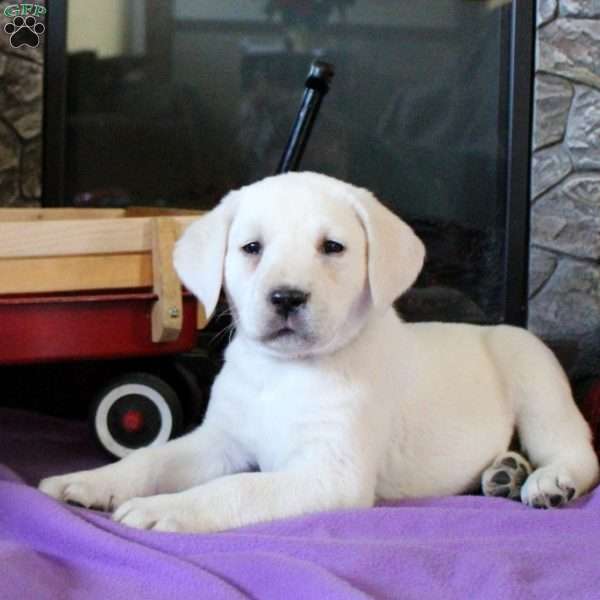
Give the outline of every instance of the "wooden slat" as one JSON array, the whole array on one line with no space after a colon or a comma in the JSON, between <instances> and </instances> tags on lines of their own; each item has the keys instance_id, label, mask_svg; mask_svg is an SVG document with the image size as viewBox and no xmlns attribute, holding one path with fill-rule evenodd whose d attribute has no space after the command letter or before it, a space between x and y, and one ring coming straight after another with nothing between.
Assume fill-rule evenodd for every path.
<instances>
[{"instance_id":1,"label":"wooden slat","mask_svg":"<svg viewBox=\"0 0 600 600\"><path fill-rule=\"evenodd\" d=\"M134 217L148 217L171 216L199 216L207 211L202 211L189 209L171 208L154 207L136 206L126 208L125 213L125 217L129 218Z\"/></svg>"},{"instance_id":2,"label":"wooden slat","mask_svg":"<svg viewBox=\"0 0 600 600\"><path fill-rule=\"evenodd\" d=\"M162 342L175 341L180 335L183 323L183 318L181 285L173 265L173 251L178 235L176 224L173 219L166 217L152 219L152 258L154 283L153 288L155 293L158 297L152 309L152 342Z\"/></svg>"},{"instance_id":3,"label":"wooden slat","mask_svg":"<svg viewBox=\"0 0 600 600\"><path fill-rule=\"evenodd\" d=\"M44 221L64 220L97 219L115 218L124 217L127 212L123 209L116 209L58 208L0 208L0 222Z\"/></svg>"},{"instance_id":4,"label":"wooden slat","mask_svg":"<svg viewBox=\"0 0 600 600\"><path fill-rule=\"evenodd\" d=\"M115 208L0 208L0 222L44 221L65 220L100 219L130 218L168 216L200 216L204 211L187 209L137 206L124 209Z\"/></svg>"},{"instance_id":5,"label":"wooden slat","mask_svg":"<svg viewBox=\"0 0 600 600\"><path fill-rule=\"evenodd\" d=\"M106 219L27 222L0 222L0 258L83 255L150 251L152 247L151 218L129 218L127 219ZM176 224L178 234L197 218L196 216L185 216L181 217L172 217Z\"/></svg>"},{"instance_id":6,"label":"wooden slat","mask_svg":"<svg viewBox=\"0 0 600 600\"><path fill-rule=\"evenodd\" d=\"M91 290L148 287L153 286L152 267L152 259L150 253L132 253L126 254L55 257L22 258L0 259L0 294L21 294L55 292L84 291Z\"/></svg>"}]
</instances>

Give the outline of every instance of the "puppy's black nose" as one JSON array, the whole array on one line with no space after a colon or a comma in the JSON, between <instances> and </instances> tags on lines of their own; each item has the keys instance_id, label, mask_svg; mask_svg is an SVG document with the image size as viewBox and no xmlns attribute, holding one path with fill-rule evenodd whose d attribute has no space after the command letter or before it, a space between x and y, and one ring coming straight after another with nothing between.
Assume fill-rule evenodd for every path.
<instances>
[{"instance_id":1,"label":"puppy's black nose","mask_svg":"<svg viewBox=\"0 0 600 600\"><path fill-rule=\"evenodd\" d=\"M276 313L281 316L286 317L306 303L309 297L309 293L293 288L278 288L271 293L270 298L270 302L275 308Z\"/></svg>"}]
</instances>

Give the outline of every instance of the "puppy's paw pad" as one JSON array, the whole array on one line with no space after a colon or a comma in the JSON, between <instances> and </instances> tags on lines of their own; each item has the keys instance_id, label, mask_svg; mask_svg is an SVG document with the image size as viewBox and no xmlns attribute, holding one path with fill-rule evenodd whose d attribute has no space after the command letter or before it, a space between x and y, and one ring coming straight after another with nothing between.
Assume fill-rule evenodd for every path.
<instances>
[{"instance_id":1,"label":"puppy's paw pad","mask_svg":"<svg viewBox=\"0 0 600 600\"><path fill-rule=\"evenodd\" d=\"M521 491L521 499L523 503L534 508L540 508L544 509L553 508L557 508L565 505L577 495L576 487L569 475L553 467L547 467L538 469L531 474L525 483Z\"/></svg>"},{"instance_id":2,"label":"puppy's paw pad","mask_svg":"<svg viewBox=\"0 0 600 600\"><path fill-rule=\"evenodd\" d=\"M509 452L497 458L494 462L482 475L482 489L485 496L502 497L513 499L519 499L522 485L532 471L531 466L525 458L516 452Z\"/></svg>"}]
</instances>

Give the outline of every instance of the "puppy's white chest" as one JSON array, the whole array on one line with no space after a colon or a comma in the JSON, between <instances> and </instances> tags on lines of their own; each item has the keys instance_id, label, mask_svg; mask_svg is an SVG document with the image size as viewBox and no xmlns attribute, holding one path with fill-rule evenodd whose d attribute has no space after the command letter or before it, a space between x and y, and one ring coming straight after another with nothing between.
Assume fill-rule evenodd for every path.
<instances>
[{"instance_id":1,"label":"puppy's white chest","mask_svg":"<svg viewBox=\"0 0 600 600\"><path fill-rule=\"evenodd\" d=\"M263 471L272 471L285 464L299 444L298 440L301 428L299 421L298 414L301 410L298 400L293 394L285 393L276 386L274 390L270 388L253 400L244 429L244 436L249 446L253 449L259 468Z\"/></svg>"},{"instance_id":2,"label":"puppy's white chest","mask_svg":"<svg viewBox=\"0 0 600 600\"><path fill-rule=\"evenodd\" d=\"M319 365L286 363L277 361L274 365L265 359L260 370L249 370L246 374L246 384L240 387L244 392L236 429L239 437L251 453L261 471L277 470L289 464L293 459L323 444L338 443L356 411L356 406L346 400L346 394L340 392L344 387L339 384L339 375L324 373Z\"/></svg>"}]
</instances>

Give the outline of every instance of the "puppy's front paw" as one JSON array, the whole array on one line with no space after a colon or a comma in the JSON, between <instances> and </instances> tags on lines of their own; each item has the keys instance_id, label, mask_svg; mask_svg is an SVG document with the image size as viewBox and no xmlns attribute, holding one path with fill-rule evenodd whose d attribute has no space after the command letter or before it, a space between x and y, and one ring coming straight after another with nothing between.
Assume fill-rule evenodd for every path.
<instances>
[{"instance_id":1,"label":"puppy's front paw","mask_svg":"<svg viewBox=\"0 0 600 600\"><path fill-rule=\"evenodd\" d=\"M214 530L205 519L201 518L191 503L177 494L165 494L143 498L134 498L124 503L115 512L112 518L116 521L135 528L167 532L206 532Z\"/></svg>"},{"instance_id":2,"label":"puppy's front paw","mask_svg":"<svg viewBox=\"0 0 600 600\"><path fill-rule=\"evenodd\" d=\"M539 468L530 475L521 489L521 499L523 503L535 508L554 508L562 506L574 498L577 494L577 489L569 474L558 468L551 466Z\"/></svg>"},{"instance_id":3,"label":"puppy's front paw","mask_svg":"<svg viewBox=\"0 0 600 600\"><path fill-rule=\"evenodd\" d=\"M127 499L121 490L114 486L109 479L98 473L84 471L75 473L47 478L40 481L38 488L46 494L58 500L89 508L110 511Z\"/></svg>"}]
</instances>

